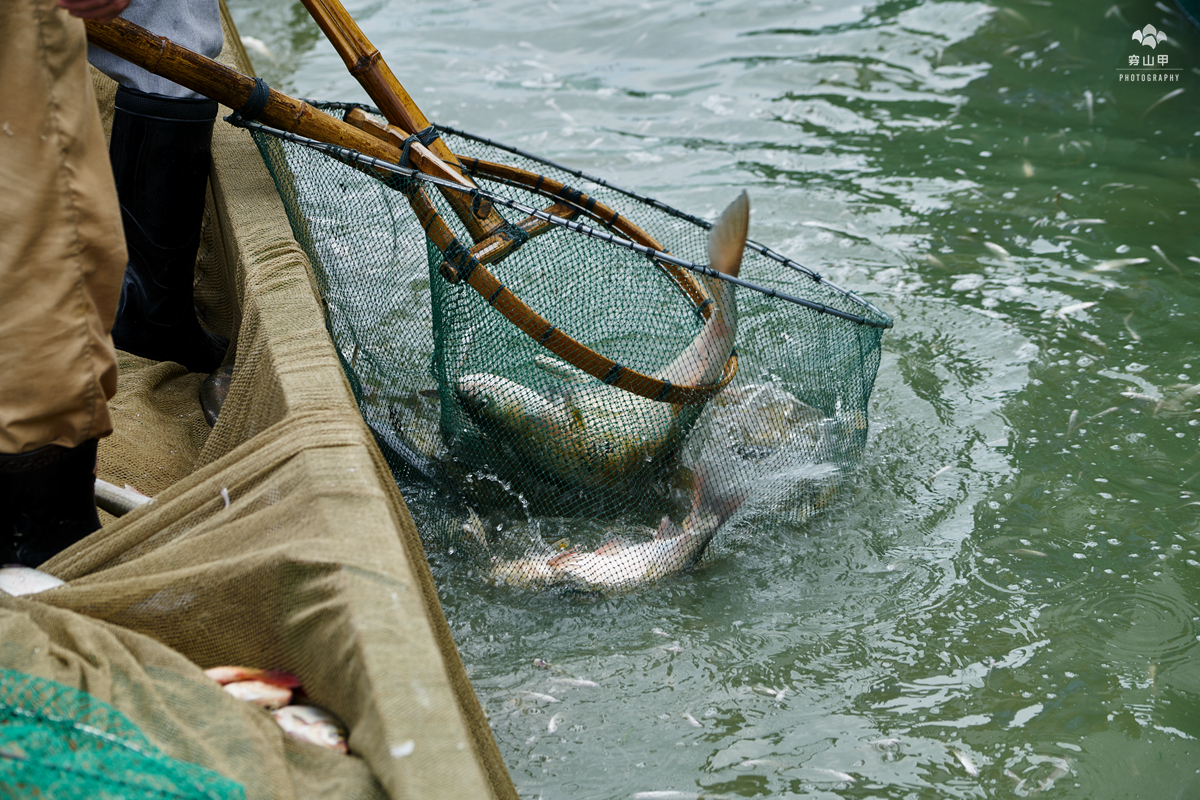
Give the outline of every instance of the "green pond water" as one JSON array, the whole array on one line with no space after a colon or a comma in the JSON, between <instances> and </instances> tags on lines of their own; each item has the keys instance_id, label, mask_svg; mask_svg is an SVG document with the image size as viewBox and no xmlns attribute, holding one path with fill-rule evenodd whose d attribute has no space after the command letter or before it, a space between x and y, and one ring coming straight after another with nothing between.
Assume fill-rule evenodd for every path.
<instances>
[{"instance_id":1,"label":"green pond water","mask_svg":"<svg viewBox=\"0 0 1200 800\"><path fill-rule=\"evenodd\" d=\"M729 0L699 2L450 0L423 5L377 0L346 5L430 118L531 150L702 215L714 213L744 187L753 199L751 235L867 298L893 316L871 405L869 448L849 487L831 508L800 526L782 524L721 535L700 570L638 593L590 603L497 589L436 546L429 551L448 620L522 798L874 797L1200 798L1200 171L1197 167L1200 36L1167 3L1054 1L837 3ZM239 33L260 39L270 53L251 50L260 73L279 88L314 99L367 99L298 2L233 2ZM1151 47L1130 37L1149 24L1166 36Z\"/></svg>"}]
</instances>

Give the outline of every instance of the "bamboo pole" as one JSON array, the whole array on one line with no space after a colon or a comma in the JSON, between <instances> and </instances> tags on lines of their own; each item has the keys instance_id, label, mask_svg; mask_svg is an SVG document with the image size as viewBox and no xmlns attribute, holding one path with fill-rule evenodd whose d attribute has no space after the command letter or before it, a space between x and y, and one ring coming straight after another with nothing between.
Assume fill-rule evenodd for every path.
<instances>
[{"instance_id":1,"label":"bamboo pole","mask_svg":"<svg viewBox=\"0 0 1200 800\"><path fill-rule=\"evenodd\" d=\"M234 109L245 107L256 87L255 79L154 34L135 24L119 18L106 24L85 21L90 42L131 62ZM393 163L399 163L403 155L400 148L345 123L299 100L272 89L258 119L265 124L321 141L336 144ZM460 172L435 158L419 160L420 156L410 150L410 157L416 168L425 173L471 188L475 185Z\"/></svg>"},{"instance_id":2,"label":"bamboo pole","mask_svg":"<svg viewBox=\"0 0 1200 800\"><path fill-rule=\"evenodd\" d=\"M412 98L389 68L379 50L370 42L339 0L302 0L305 7L342 58L350 74L358 80L388 121L408 135L424 130L431 124ZM457 192L445 195L467 227L474 241L478 243L505 225L505 221L490 203L476 204L477 214L462 214L464 202L468 208L471 200ZM461 167L456 156L441 139L435 139L429 147L436 156L453 167ZM414 144L413 150L425 146Z\"/></svg>"}]
</instances>

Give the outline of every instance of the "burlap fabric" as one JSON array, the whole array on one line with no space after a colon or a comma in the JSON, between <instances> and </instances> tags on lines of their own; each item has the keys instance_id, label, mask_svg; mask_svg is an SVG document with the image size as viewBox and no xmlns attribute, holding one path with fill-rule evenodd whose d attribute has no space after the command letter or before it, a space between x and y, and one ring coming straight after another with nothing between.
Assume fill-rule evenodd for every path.
<instances>
[{"instance_id":1,"label":"burlap fabric","mask_svg":"<svg viewBox=\"0 0 1200 800\"><path fill-rule=\"evenodd\" d=\"M116 484L133 484L156 499L51 560L43 567L70 584L32 598L0 598L0 664L85 690L122 711L164 752L243 782L248 798L470 798L517 797L444 619L416 530L387 468L360 417L327 335L304 255L294 241L274 187L248 135L219 122L214 137L214 167L198 297L208 301L212 326L236 339L233 388L216 427L208 433L195 398L199 377L177 367L122 355L120 387L112 408L117 432L100 445L100 476ZM285 669L299 676L312 701L338 715L350 729L348 757L287 738L265 713L234 699L205 678L200 670L221 663ZM226 14L226 61L249 73L249 65ZM111 83L99 102L111 102Z\"/></svg>"}]
</instances>

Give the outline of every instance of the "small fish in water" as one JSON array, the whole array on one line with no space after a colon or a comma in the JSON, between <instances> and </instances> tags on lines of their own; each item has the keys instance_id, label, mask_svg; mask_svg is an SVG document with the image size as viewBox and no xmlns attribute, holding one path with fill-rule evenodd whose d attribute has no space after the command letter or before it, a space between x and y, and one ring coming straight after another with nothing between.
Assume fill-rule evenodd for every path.
<instances>
[{"instance_id":1,"label":"small fish in water","mask_svg":"<svg viewBox=\"0 0 1200 800\"><path fill-rule=\"evenodd\" d=\"M1066 434L1066 438L1070 438L1075 429L1076 423L1079 415L1078 409L1073 409L1070 414Z\"/></svg>"},{"instance_id":2,"label":"small fish in water","mask_svg":"<svg viewBox=\"0 0 1200 800\"><path fill-rule=\"evenodd\" d=\"M699 728L703 727L702 723L689 713L685 712L681 716L693 727Z\"/></svg>"},{"instance_id":3,"label":"small fish in water","mask_svg":"<svg viewBox=\"0 0 1200 800\"><path fill-rule=\"evenodd\" d=\"M1053 316L1065 319L1070 315L1077 312L1086 310L1096 305L1095 301L1089 301L1068 305L1063 307L1053 314Z\"/></svg>"},{"instance_id":4,"label":"small fish in water","mask_svg":"<svg viewBox=\"0 0 1200 800\"><path fill-rule=\"evenodd\" d=\"M561 716L560 714L554 714L550 720L547 726L547 731L550 733L554 733L557 731Z\"/></svg>"},{"instance_id":5,"label":"small fish in water","mask_svg":"<svg viewBox=\"0 0 1200 800\"><path fill-rule=\"evenodd\" d=\"M968 774L972 777L977 777L981 774L978 767L970 757L964 752L953 748L952 752Z\"/></svg>"},{"instance_id":6,"label":"small fish in water","mask_svg":"<svg viewBox=\"0 0 1200 800\"><path fill-rule=\"evenodd\" d=\"M1010 259L1010 254L1006 249L999 245L989 241L985 241L983 246L995 255L1002 259Z\"/></svg>"},{"instance_id":7,"label":"small fish in water","mask_svg":"<svg viewBox=\"0 0 1200 800\"><path fill-rule=\"evenodd\" d=\"M60 586L65 586L65 582L49 574L33 568L14 564L9 564L0 568L0 590L12 596L19 596L35 594Z\"/></svg>"},{"instance_id":8,"label":"small fish in water","mask_svg":"<svg viewBox=\"0 0 1200 800\"><path fill-rule=\"evenodd\" d=\"M538 702L553 703L560 702L557 698L547 694L534 692L525 692L525 696Z\"/></svg>"},{"instance_id":9,"label":"small fish in water","mask_svg":"<svg viewBox=\"0 0 1200 800\"><path fill-rule=\"evenodd\" d=\"M325 710L310 705L287 705L272 711L272 716L285 732L298 739L343 753L348 753L345 727L338 719Z\"/></svg>"},{"instance_id":10,"label":"small fish in water","mask_svg":"<svg viewBox=\"0 0 1200 800\"><path fill-rule=\"evenodd\" d=\"M1127 266L1149 263L1150 259L1142 257L1143 258L1113 259L1104 261L1096 265L1089 270L1091 272L1101 272L1117 270Z\"/></svg>"},{"instance_id":11,"label":"small fish in water","mask_svg":"<svg viewBox=\"0 0 1200 800\"><path fill-rule=\"evenodd\" d=\"M594 681L585 679L566 677L550 677L550 682L571 686L587 688L596 688L600 685Z\"/></svg>"},{"instance_id":12,"label":"small fish in water","mask_svg":"<svg viewBox=\"0 0 1200 800\"><path fill-rule=\"evenodd\" d=\"M273 63L277 62L276 58L265 42L258 38L248 35L241 35L240 40L246 50L255 54L260 55L268 59Z\"/></svg>"},{"instance_id":13,"label":"small fish in water","mask_svg":"<svg viewBox=\"0 0 1200 800\"><path fill-rule=\"evenodd\" d=\"M460 377L454 388L463 409L482 427L505 439L524 460L539 467L562 484L581 486L620 487L651 463L672 452L678 444L688 417L682 406L656 402L598 382L582 371L544 355L534 360L539 367L566 379L565 393L555 400L500 375L476 373ZM733 348L737 327L737 306L733 283L705 276L702 280L716 308L689 346L668 366L654 376L675 386L703 386L718 380ZM744 191L722 214L709 232L708 256L712 270L735 278L739 272L748 229L749 202Z\"/></svg>"},{"instance_id":14,"label":"small fish in water","mask_svg":"<svg viewBox=\"0 0 1200 800\"><path fill-rule=\"evenodd\" d=\"M855 778L847 773L835 770L822 768L809 768L810 771L828 779L852 784L856 782Z\"/></svg>"},{"instance_id":15,"label":"small fish in water","mask_svg":"<svg viewBox=\"0 0 1200 800\"><path fill-rule=\"evenodd\" d=\"M528 589L561 588L595 594L610 594L633 590L683 572L699 560L718 529L733 513L745 498L744 494L728 497L717 497L712 492L703 468L696 472L696 486L692 511L680 527L664 517L653 539L632 544L614 540L602 545L593 552L581 552L574 549L552 555L542 552L512 560L494 560L487 579L497 585Z\"/></svg>"},{"instance_id":16,"label":"small fish in water","mask_svg":"<svg viewBox=\"0 0 1200 800\"><path fill-rule=\"evenodd\" d=\"M1055 767L1043 782L1038 786L1037 791L1041 792L1049 790L1058 779L1071 771L1070 764L1068 760L1056 757L1051 757Z\"/></svg>"}]
</instances>

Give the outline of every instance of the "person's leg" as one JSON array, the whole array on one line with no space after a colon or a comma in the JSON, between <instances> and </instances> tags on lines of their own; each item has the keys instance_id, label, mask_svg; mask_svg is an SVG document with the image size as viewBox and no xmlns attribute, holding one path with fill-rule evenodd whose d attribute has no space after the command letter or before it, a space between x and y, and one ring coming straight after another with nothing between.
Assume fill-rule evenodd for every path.
<instances>
[{"instance_id":1,"label":"person's leg","mask_svg":"<svg viewBox=\"0 0 1200 800\"><path fill-rule=\"evenodd\" d=\"M118 349L161 361L176 361L194 372L210 372L220 366L229 342L206 331L198 323L193 302L193 286L210 163L210 139L218 103L205 99L175 98L141 92L122 85L116 93L110 155L120 203L129 257L113 338Z\"/></svg>"},{"instance_id":2,"label":"person's leg","mask_svg":"<svg viewBox=\"0 0 1200 800\"><path fill-rule=\"evenodd\" d=\"M113 431L107 403L117 389L117 362L109 333L114 318L126 256L116 195L86 61L86 40L83 24L44 0L7 0L0 9L0 173L0 311L0 562L19 561L34 566L99 527L93 498L96 442Z\"/></svg>"},{"instance_id":3,"label":"person's leg","mask_svg":"<svg viewBox=\"0 0 1200 800\"><path fill-rule=\"evenodd\" d=\"M194 272L209 173L211 133L218 105L192 91L93 46L88 53L91 64L121 84L116 95L110 155L123 215L129 260L113 338L118 348L151 359L177 361L193 372L210 372L221 365L229 341L204 330L197 321L193 303ZM223 37L218 0L134 0L121 17L206 56L215 58L222 48Z\"/></svg>"}]
</instances>

